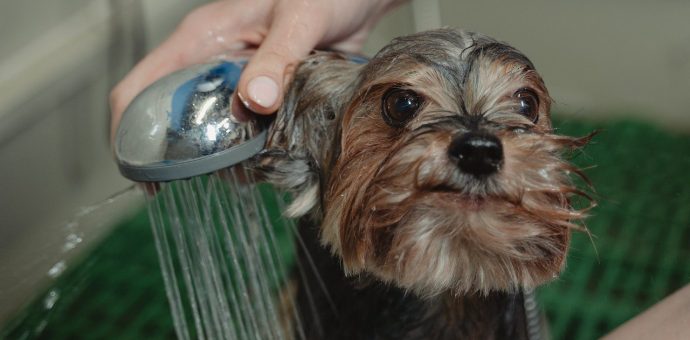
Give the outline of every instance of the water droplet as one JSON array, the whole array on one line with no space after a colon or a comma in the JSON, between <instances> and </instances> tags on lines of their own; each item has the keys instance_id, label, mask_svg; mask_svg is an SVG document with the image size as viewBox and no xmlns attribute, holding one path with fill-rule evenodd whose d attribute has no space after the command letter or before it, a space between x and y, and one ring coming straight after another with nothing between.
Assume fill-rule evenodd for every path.
<instances>
[{"instance_id":1,"label":"water droplet","mask_svg":"<svg viewBox=\"0 0 690 340\"><path fill-rule=\"evenodd\" d=\"M540 169L539 171L539 175L543 177L545 179L549 179L550 176L549 175L546 169Z\"/></svg>"},{"instance_id":2,"label":"water droplet","mask_svg":"<svg viewBox=\"0 0 690 340\"><path fill-rule=\"evenodd\" d=\"M56 289L51 289L45 297L43 301L43 306L44 304L45 309L49 310L52 309L60 297L59 291Z\"/></svg>"},{"instance_id":3,"label":"water droplet","mask_svg":"<svg viewBox=\"0 0 690 340\"><path fill-rule=\"evenodd\" d=\"M80 243L84 240L82 238L80 235L73 233L68 234L65 239L65 243L63 246L63 252L65 252L69 251L73 249Z\"/></svg>"},{"instance_id":4,"label":"water droplet","mask_svg":"<svg viewBox=\"0 0 690 340\"><path fill-rule=\"evenodd\" d=\"M64 272L67 267L67 266L64 260L57 262L54 266L49 269L48 273L47 273L49 277L53 278L57 278L58 277Z\"/></svg>"},{"instance_id":5,"label":"water droplet","mask_svg":"<svg viewBox=\"0 0 690 340\"><path fill-rule=\"evenodd\" d=\"M41 322L35 327L34 332L34 333L38 335L42 333L45 329L48 323L47 320L41 320Z\"/></svg>"},{"instance_id":6,"label":"water droplet","mask_svg":"<svg viewBox=\"0 0 690 340\"><path fill-rule=\"evenodd\" d=\"M89 206L81 207L78 211L75 216L78 218L84 217L97 209L101 206L106 204L109 203L107 199L106 200L100 203Z\"/></svg>"}]
</instances>

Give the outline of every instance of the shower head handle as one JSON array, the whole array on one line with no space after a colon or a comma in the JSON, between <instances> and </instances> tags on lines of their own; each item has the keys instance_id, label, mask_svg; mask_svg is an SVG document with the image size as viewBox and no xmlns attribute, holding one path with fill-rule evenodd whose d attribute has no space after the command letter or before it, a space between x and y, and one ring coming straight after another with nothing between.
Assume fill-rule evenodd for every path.
<instances>
[{"instance_id":1,"label":"shower head handle","mask_svg":"<svg viewBox=\"0 0 690 340\"><path fill-rule=\"evenodd\" d=\"M193 177L225 168L246 160L263 150L272 117L254 116L249 119L240 119L232 114L234 94L245 60L237 61L222 61L194 66L171 74L159 80L141 92L125 110L116 134L115 143L115 154L121 174L131 180L143 182L163 182Z\"/></svg>"}]
</instances>

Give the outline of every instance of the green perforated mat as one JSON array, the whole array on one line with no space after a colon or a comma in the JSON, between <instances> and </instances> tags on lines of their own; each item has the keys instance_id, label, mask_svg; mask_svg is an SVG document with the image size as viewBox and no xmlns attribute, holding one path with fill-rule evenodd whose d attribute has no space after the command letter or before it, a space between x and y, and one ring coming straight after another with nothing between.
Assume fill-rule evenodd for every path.
<instances>
[{"instance_id":1,"label":"green perforated mat","mask_svg":"<svg viewBox=\"0 0 690 340\"><path fill-rule=\"evenodd\" d=\"M573 135L583 135L597 128L603 129L584 153L576 157L575 162L584 166L597 164L586 172L596 186L599 205L587 223L594 236L594 246L586 235L580 233L574 237L566 271L559 280L540 289L539 297L549 317L554 339L592 339L602 335L690 281L690 136L669 134L645 124L632 122L597 124L562 121L557 124L561 132ZM169 339L175 337L148 220L143 210L133 218L122 223L78 265L66 274L0 331L0 339ZM45 304L53 301L52 309Z\"/></svg>"},{"instance_id":2,"label":"green perforated mat","mask_svg":"<svg viewBox=\"0 0 690 340\"><path fill-rule=\"evenodd\" d=\"M575 235L569 256L566 271L558 281L541 288L539 296L550 319L554 339L593 339L606 333L667 295L690 282L690 136L668 134L643 123L626 122L599 126L603 130L575 161L582 165L597 165L586 172L596 187L599 204L586 223L593 234L594 245L584 234ZM562 121L559 125L564 133L579 135L592 130L594 125Z\"/></svg>"},{"instance_id":3,"label":"green perforated mat","mask_svg":"<svg viewBox=\"0 0 690 340\"><path fill-rule=\"evenodd\" d=\"M168 307L161 273L151 230L146 212L143 210L133 218L116 227L110 236L92 251L83 262L62 276L53 287L43 294L9 326L5 335L9 339L170 339L175 337L170 311ZM58 298L52 309L45 303L51 299L51 295Z\"/></svg>"}]
</instances>

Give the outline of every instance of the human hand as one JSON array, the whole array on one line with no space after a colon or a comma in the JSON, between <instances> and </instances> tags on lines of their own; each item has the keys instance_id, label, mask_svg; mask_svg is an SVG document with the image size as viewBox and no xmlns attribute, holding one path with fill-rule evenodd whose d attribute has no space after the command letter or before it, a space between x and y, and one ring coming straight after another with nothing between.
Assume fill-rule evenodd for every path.
<instances>
[{"instance_id":1,"label":"human hand","mask_svg":"<svg viewBox=\"0 0 690 340\"><path fill-rule=\"evenodd\" d=\"M658 339L671 340L690 339L690 284L689 284L657 303L647 310L628 321L603 338L604 340Z\"/></svg>"},{"instance_id":2,"label":"human hand","mask_svg":"<svg viewBox=\"0 0 690 340\"><path fill-rule=\"evenodd\" d=\"M281 103L284 89L292 67L301 59L308 55L312 49L328 47L347 52L356 52L360 50L367 36L381 16L402 1L398 0L240 0L225 0L204 5L189 14L170 37L135 66L131 72L112 90L110 99L111 113L111 138L114 134L124 110L134 97L146 87L165 75L191 65L205 62L212 58L236 51L256 50L245 68L238 84L238 95L247 108L257 113L268 114L275 112Z\"/></svg>"}]
</instances>

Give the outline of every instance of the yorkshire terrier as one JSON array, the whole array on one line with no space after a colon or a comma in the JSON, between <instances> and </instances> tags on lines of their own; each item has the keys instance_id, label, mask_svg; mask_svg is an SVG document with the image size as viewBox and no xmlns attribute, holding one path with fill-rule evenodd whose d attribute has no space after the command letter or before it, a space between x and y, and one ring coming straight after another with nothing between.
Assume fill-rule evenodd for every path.
<instances>
[{"instance_id":1,"label":"yorkshire terrier","mask_svg":"<svg viewBox=\"0 0 690 340\"><path fill-rule=\"evenodd\" d=\"M395 39L365 64L358 64L337 53L315 53L297 67L283 105L276 117L265 150L255 160L255 169L265 179L294 194L286 213L294 217L302 216L300 232L305 244L298 259L303 266L316 266L317 272L298 281L296 292L305 334L310 339L521 339L528 338L522 291L554 279L563 268L571 232L586 213L571 206L572 195L581 195L570 175L582 173L563 159L564 152L584 146L590 137L574 138L555 134L550 119L551 100L543 81L528 58L513 47L481 34L442 28Z\"/></svg>"}]
</instances>

